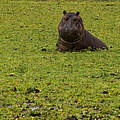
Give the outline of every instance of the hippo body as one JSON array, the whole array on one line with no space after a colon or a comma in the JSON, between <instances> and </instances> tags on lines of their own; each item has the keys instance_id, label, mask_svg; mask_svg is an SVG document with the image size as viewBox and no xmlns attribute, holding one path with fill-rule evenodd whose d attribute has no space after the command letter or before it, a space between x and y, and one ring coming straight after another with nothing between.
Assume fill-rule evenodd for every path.
<instances>
[{"instance_id":1,"label":"hippo body","mask_svg":"<svg viewBox=\"0 0 120 120\"><path fill-rule=\"evenodd\" d=\"M85 29L84 28L83 22L81 16L80 18L79 12L74 13L74 12L65 13L67 12L65 11L63 11L64 16L63 17L61 20L61 21L58 27L59 37L58 41L56 45L58 48L58 50L63 51L67 51L71 50L74 51L78 51L82 49L86 49L90 48L91 50L100 49L108 49L108 48L105 43L104 43L100 40L95 37Z\"/></svg>"}]
</instances>

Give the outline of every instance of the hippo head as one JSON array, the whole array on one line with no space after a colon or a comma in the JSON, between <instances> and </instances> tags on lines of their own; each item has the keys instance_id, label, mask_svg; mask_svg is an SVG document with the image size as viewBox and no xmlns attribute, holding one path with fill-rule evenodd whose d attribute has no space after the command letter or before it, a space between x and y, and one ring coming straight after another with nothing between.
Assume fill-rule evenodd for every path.
<instances>
[{"instance_id":1,"label":"hippo head","mask_svg":"<svg viewBox=\"0 0 120 120\"><path fill-rule=\"evenodd\" d=\"M64 9L63 14L63 16L60 23L58 27L59 34L59 38L60 37L63 39L68 42L74 42L78 39L80 39L82 34L83 34L84 29L84 25L83 24L82 19L79 14L80 14L79 12L73 13L75 12L71 12L67 13Z\"/></svg>"}]
</instances>

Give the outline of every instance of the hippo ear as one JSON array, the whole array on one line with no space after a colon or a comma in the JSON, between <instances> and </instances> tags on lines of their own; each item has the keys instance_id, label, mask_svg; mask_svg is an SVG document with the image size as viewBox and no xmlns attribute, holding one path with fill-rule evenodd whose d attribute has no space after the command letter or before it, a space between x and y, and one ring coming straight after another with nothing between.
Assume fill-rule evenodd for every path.
<instances>
[{"instance_id":1,"label":"hippo ear","mask_svg":"<svg viewBox=\"0 0 120 120\"><path fill-rule=\"evenodd\" d=\"M63 13L65 16L67 12L64 10Z\"/></svg>"},{"instance_id":2,"label":"hippo ear","mask_svg":"<svg viewBox=\"0 0 120 120\"><path fill-rule=\"evenodd\" d=\"M76 15L77 16L81 15L80 14L77 10Z\"/></svg>"}]
</instances>

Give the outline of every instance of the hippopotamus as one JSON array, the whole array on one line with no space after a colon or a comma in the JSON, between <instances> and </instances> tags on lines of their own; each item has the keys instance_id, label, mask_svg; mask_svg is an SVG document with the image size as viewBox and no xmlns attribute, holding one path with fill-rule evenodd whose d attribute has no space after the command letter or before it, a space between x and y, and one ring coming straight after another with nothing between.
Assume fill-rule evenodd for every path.
<instances>
[{"instance_id":1,"label":"hippopotamus","mask_svg":"<svg viewBox=\"0 0 120 120\"><path fill-rule=\"evenodd\" d=\"M58 50L63 51L67 51L71 50L74 51L78 51L82 49L88 49L93 50L100 49L104 49L108 50L108 48L105 43L100 40L99 39L95 37L84 28L83 20L82 19L79 12L77 10L76 14L75 12L69 12L67 13L64 9L63 14L63 16L58 26L59 38L56 45L58 49Z\"/></svg>"}]
</instances>

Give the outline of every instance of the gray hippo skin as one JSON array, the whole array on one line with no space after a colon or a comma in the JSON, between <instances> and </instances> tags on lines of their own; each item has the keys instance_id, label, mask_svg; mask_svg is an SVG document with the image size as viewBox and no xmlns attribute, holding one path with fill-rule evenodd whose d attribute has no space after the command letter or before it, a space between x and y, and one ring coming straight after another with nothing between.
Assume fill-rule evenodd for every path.
<instances>
[{"instance_id":1,"label":"gray hippo skin","mask_svg":"<svg viewBox=\"0 0 120 120\"><path fill-rule=\"evenodd\" d=\"M104 43L100 40L95 37L91 34L85 29L84 28L83 22L81 16L80 18L79 12L74 13L74 12L65 13L67 12L65 11L63 11L63 15L64 14L58 27L59 37L58 41L56 45L58 48L58 50L63 51L67 51L71 50L74 51L78 51L82 49L86 49L90 48L91 50L102 49L107 49L108 51L108 48L105 43Z\"/></svg>"}]
</instances>

